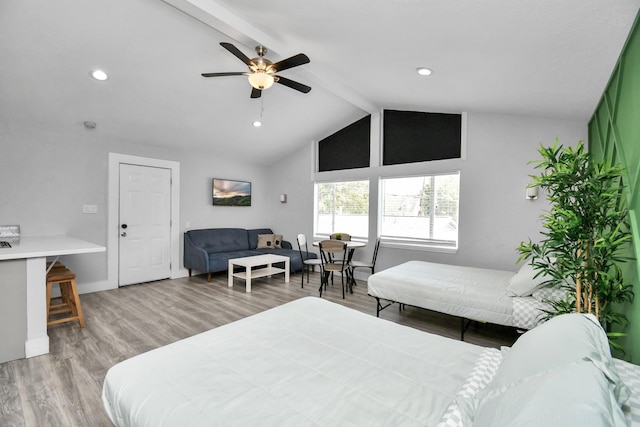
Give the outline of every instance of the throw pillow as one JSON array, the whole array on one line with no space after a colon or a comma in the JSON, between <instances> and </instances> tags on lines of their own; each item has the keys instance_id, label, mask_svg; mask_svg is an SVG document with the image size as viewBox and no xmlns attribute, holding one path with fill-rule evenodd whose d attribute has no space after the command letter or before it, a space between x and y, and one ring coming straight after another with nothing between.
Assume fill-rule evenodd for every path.
<instances>
[{"instance_id":1,"label":"throw pillow","mask_svg":"<svg viewBox=\"0 0 640 427\"><path fill-rule=\"evenodd\" d=\"M258 234L258 238L257 247L259 249L270 249L274 248L274 244L275 236L272 234Z\"/></svg>"},{"instance_id":2,"label":"throw pillow","mask_svg":"<svg viewBox=\"0 0 640 427\"><path fill-rule=\"evenodd\" d=\"M274 248L278 248L278 249L282 248L282 242L283 236L278 234L275 234L274 237Z\"/></svg>"}]
</instances>

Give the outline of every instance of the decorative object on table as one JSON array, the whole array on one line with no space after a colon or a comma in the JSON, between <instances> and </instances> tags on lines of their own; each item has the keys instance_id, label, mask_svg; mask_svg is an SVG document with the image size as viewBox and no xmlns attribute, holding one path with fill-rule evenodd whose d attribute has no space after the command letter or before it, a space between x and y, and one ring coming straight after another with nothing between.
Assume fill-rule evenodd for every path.
<instances>
[{"instance_id":1,"label":"decorative object on table","mask_svg":"<svg viewBox=\"0 0 640 427\"><path fill-rule=\"evenodd\" d=\"M263 90L269 89L274 83L278 83L303 93L308 93L311 89L311 87L278 75L276 73L311 62L305 54L301 53L275 63L264 57L267 52L267 48L263 46L256 46L255 49L258 56L252 59L249 58L231 43L222 42L219 44L239 59L248 66L249 71L237 72L201 73L203 77L239 76L241 75L248 76L248 81L252 87L251 98L260 98Z\"/></svg>"},{"instance_id":2,"label":"decorative object on table","mask_svg":"<svg viewBox=\"0 0 640 427\"><path fill-rule=\"evenodd\" d=\"M10 248L12 243L13 244L19 243L20 237L20 225L0 225L0 243L4 245L2 246Z\"/></svg>"},{"instance_id":3,"label":"decorative object on table","mask_svg":"<svg viewBox=\"0 0 640 427\"><path fill-rule=\"evenodd\" d=\"M251 182L214 178L212 184L212 188L213 206L251 206Z\"/></svg>"},{"instance_id":4,"label":"decorative object on table","mask_svg":"<svg viewBox=\"0 0 640 427\"><path fill-rule=\"evenodd\" d=\"M330 239L340 240L345 241L350 241L351 239L351 235L347 233L337 232L330 235Z\"/></svg>"},{"instance_id":5,"label":"decorative object on table","mask_svg":"<svg viewBox=\"0 0 640 427\"><path fill-rule=\"evenodd\" d=\"M622 351L621 346L611 340L624 335L616 329L628 325L628 318L620 311L620 304L633 301L632 285L622 276L622 264L630 258L623 254L632 238L629 226L629 218L623 192L622 170L620 165L593 161L581 140L576 147L564 147L556 140L551 147L541 146L538 151L543 158L533 162L541 172L539 176L532 176L535 185L545 190L551 206L550 211L541 215L544 230L541 234L545 237L538 243L522 242L518 249L521 255L520 260L528 259L539 276L549 276L546 284L569 290L569 296L563 300L551 302L553 309L548 313L549 317L574 311L594 314L608 333L612 347Z\"/></svg>"}]
</instances>

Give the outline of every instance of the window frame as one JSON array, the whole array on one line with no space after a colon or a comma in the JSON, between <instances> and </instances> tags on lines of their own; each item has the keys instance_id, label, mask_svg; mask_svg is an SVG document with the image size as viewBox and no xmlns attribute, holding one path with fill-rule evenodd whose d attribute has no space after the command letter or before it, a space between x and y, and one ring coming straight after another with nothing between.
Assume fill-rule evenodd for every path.
<instances>
[{"instance_id":1,"label":"window frame","mask_svg":"<svg viewBox=\"0 0 640 427\"><path fill-rule=\"evenodd\" d=\"M460 243L459 223L460 221L460 202L461 174L460 170L445 171L426 173L419 173L408 175L398 175L380 176L378 179L378 197L377 234L386 247L447 253L456 253ZM385 196L384 192L385 186L384 181L387 180L408 178L429 177L433 178L448 175L458 175L457 221L458 225L455 241L451 240L428 238L413 238L409 236L397 236L385 235L383 232L383 225L385 216ZM433 208L435 198L431 196L432 206L430 210L430 225L434 223L436 212ZM433 187L433 192L437 191L437 187Z\"/></svg>"},{"instance_id":2,"label":"window frame","mask_svg":"<svg viewBox=\"0 0 640 427\"><path fill-rule=\"evenodd\" d=\"M347 233L351 230L335 230L328 233L318 231L319 203L319 185L336 184L354 182L362 182L366 183L368 187L367 194L367 211L366 216L367 220L366 235L364 236L357 235L350 233L352 240L366 242L369 240L369 230L372 218L371 217L371 209L370 205L371 197L371 178L354 178L352 179L318 180L314 182L314 199L313 222L313 233L314 239L329 239L331 234L335 232L343 232Z\"/></svg>"}]
</instances>

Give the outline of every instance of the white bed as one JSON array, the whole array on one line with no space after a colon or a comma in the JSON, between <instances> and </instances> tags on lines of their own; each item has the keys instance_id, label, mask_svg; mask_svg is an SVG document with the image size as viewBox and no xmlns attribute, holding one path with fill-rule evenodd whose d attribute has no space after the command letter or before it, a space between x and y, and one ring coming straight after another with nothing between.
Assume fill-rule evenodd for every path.
<instances>
[{"instance_id":1,"label":"white bed","mask_svg":"<svg viewBox=\"0 0 640 427\"><path fill-rule=\"evenodd\" d=\"M481 415L483 406L495 403L494 395L488 400L481 395L489 390L493 377L500 378L501 363L517 353L516 346L508 353L446 338L399 325L317 298L307 297L137 356L116 365L107 372L103 387L103 402L108 415L116 426L429 426L449 427L461 426L463 421ZM617 405L613 405L612 421L624 416ZM628 371L637 376L637 367L621 362ZM570 412L571 405L563 404L563 411ZM625 425L613 421L606 425Z\"/></svg>"},{"instance_id":2,"label":"white bed","mask_svg":"<svg viewBox=\"0 0 640 427\"><path fill-rule=\"evenodd\" d=\"M524 330L532 329L545 317L542 310L550 308L549 304L530 295L543 280L539 278L534 280L532 271L524 267L517 273L509 271L486 269L416 261L410 261L400 265L381 271L370 276L368 280L368 294L377 299L377 312L386 307L380 300L409 305L472 320L514 327ZM531 281L530 292L520 283ZM509 291L513 286L516 292Z\"/></svg>"}]
</instances>

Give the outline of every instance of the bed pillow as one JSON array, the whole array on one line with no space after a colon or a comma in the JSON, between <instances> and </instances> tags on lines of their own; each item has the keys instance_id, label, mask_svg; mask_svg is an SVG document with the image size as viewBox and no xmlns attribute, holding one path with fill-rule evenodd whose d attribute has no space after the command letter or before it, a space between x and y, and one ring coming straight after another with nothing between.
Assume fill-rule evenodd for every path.
<instances>
[{"instance_id":1,"label":"bed pillow","mask_svg":"<svg viewBox=\"0 0 640 427\"><path fill-rule=\"evenodd\" d=\"M502 387L526 377L552 370L564 365L584 360L589 360L598 365L613 382L615 386L616 398L620 398L620 404L628 399L628 391L618 376L611 355L607 337L595 316L588 314L571 313L555 317L522 335L505 355L502 363L492 382L491 387Z\"/></svg>"},{"instance_id":2,"label":"bed pillow","mask_svg":"<svg viewBox=\"0 0 640 427\"><path fill-rule=\"evenodd\" d=\"M549 275L541 274L535 278L537 272L529 263L522 265L518 272L511 278L506 291L512 296L517 296L521 297L530 296L539 287L552 278Z\"/></svg>"},{"instance_id":3,"label":"bed pillow","mask_svg":"<svg viewBox=\"0 0 640 427\"><path fill-rule=\"evenodd\" d=\"M259 249L273 249L274 247L274 241L275 239L273 234L258 234L258 238L257 247Z\"/></svg>"},{"instance_id":4,"label":"bed pillow","mask_svg":"<svg viewBox=\"0 0 640 427\"><path fill-rule=\"evenodd\" d=\"M606 335L594 315L573 313L555 317L522 335L508 351L503 352L503 360L491 383L472 399L461 399L458 403L463 419L470 423L486 402L495 399L503 394L510 394L512 389L523 390L531 394L531 398L539 399L538 393L528 389L526 382L536 380L532 382L540 386L547 380L553 383L560 370L567 369L567 366L588 362L596 368L606 380L607 389L611 392L614 400L620 405L629 398L630 392L620 379L613 363ZM564 425L557 422L550 425ZM493 425L504 425L497 422ZM500 399L508 400L508 396ZM537 422L536 425L546 425Z\"/></svg>"},{"instance_id":5,"label":"bed pillow","mask_svg":"<svg viewBox=\"0 0 640 427\"><path fill-rule=\"evenodd\" d=\"M547 286L534 290L531 296L535 299L540 302L546 303L549 301L557 301L566 300L570 292L569 289L555 286Z\"/></svg>"},{"instance_id":6,"label":"bed pillow","mask_svg":"<svg viewBox=\"0 0 640 427\"><path fill-rule=\"evenodd\" d=\"M593 362L584 360L568 364L547 373L531 376L523 380L512 384L508 388L494 390L482 398L474 415L473 427L514 426L554 426L609 427L626 425L625 415L611 390L609 379Z\"/></svg>"}]
</instances>

